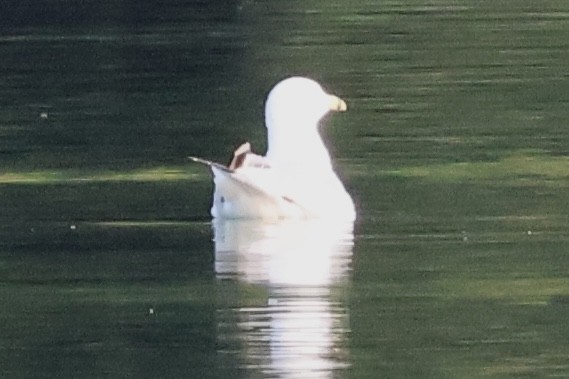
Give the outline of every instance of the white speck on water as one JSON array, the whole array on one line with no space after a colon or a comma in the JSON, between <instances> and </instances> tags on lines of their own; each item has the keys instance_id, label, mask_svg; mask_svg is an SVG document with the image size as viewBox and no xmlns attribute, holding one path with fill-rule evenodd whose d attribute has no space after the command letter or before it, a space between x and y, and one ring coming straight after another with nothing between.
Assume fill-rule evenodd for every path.
<instances>
[{"instance_id":1,"label":"white speck on water","mask_svg":"<svg viewBox=\"0 0 569 379\"><path fill-rule=\"evenodd\" d=\"M149 314L150 315L154 315L155 312L153 308L149 308L148 312Z\"/></svg>"},{"instance_id":2,"label":"white speck on water","mask_svg":"<svg viewBox=\"0 0 569 379\"><path fill-rule=\"evenodd\" d=\"M533 234L531 230L528 230L527 233L527 235L532 235Z\"/></svg>"},{"instance_id":3,"label":"white speck on water","mask_svg":"<svg viewBox=\"0 0 569 379\"><path fill-rule=\"evenodd\" d=\"M72 230L76 230L76 225L71 225L70 228Z\"/></svg>"},{"instance_id":4,"label":"white speck on water","mask_svg":"<svg viewBox=\"0 0 569 379\"><path fill-rule=\"evenodd\" d=\"M44 120L47 120L48 118L48 113L46 112L41 112L40 114L40 118Z\"/></svg>"}]
</instances>

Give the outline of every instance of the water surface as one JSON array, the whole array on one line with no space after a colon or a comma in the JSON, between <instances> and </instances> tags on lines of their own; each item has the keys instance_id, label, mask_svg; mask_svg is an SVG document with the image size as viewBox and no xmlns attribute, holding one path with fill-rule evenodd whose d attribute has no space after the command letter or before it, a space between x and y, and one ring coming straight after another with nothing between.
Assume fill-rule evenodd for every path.
<instances>
[{"instance_id":1,"label":"water surface","mask_svg":"<svg viewBox=\"0 0 569 379\"><path fill-rule=\"evenodd\" d=\"M0 7L0 198L0 372L6 377L355 377L477 378L560 377L569 375L567 313L569 309L568 248L568 75L569 8L565 1L399 1L354 3L341 1L226 2L85 2L75 5L48 0L37 2L5 2ZM349 112L328 118L322 131L331 148L337 169L356 201L360 215L354 226L302 224L264 225L250 224L212 225L208 212L212 185L207 171L186 161L189 154L224 161L236 146L248 139L257 151L264 152L263 100L271 85L292 73L311 76L348 101Z\"/></svg>"}]
</instances>

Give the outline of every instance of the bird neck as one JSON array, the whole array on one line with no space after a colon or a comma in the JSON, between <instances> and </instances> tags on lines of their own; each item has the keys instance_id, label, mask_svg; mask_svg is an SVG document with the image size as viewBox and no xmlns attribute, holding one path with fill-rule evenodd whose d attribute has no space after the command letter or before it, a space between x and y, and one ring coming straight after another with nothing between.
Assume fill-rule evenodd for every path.
<instances>
[{"instance_id":1,"label":"bird neck","mask_svg":"<svg viewBox=\"0 0 569 379\"><path fill-rule=\"evenodd\" d=\"M273 165L287 167L296 167L300 169L331 169L331 162L329 154L316 128L308 126L306 128L298 127L292 130L285 127L274 127L268 130L268 144L267 157Z\"/></svg>"}]
</instances>

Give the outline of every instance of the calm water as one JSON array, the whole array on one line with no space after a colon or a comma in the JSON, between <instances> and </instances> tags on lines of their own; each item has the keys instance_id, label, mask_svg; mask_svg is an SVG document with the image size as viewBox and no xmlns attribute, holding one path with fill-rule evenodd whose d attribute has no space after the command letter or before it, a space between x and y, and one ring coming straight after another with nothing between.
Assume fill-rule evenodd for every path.
<instances>
[{"instance_id":1,"label":"calm water","mask_svg":"<svg viewBox=\"0 0 569 379\"><path fill-rule=\"evenodd\" d=\"M398 0L379 2L319 1L264 2L244 1L190 2L168 1L158 6L149 1L83 2L7 1L0 5L0 291L0 374L5 377L318 378L456 378L569 377L569 207L566 196L569 185L569 5L565 0L523 1ZM348 101L350 112L330 118L323 132L335 157L337 169L359 205L359 217L354 226L312 222L267 224L232 222L212 225L208 213L211 188L209 173L185 160L189 154L224 161L238 144L248 139L262 153L265 147L262 113L264 95L275 82L291 73L311 76Z\"/></svg>"}]
</instances>

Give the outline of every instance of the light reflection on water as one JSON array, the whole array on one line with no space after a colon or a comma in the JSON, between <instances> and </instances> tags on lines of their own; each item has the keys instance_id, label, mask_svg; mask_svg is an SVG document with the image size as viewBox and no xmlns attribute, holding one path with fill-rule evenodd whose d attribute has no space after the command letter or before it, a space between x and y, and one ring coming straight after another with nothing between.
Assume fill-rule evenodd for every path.
<instances>
[{"instance_id":1,"label":"light reflection on water","mask_svg":"<svg viewBox=\"0 0 569 379\"><path fill-rule=\"evenodd\" d=\"M349 329L348 313L340 291L347 283L352 255L353 241L353 225L316 221L302 221L271 223L267 224L254 221L219 221L214 224L215 238L215 271L217 277L264 289L268 293L260 304L231 307L219 310L218 325L221 339L237 339L240 344L242 365L247 369L260 370L265 374L275 374L281 377L329 377L331 373L349 367L346 339ZM228 328L226 323L235 323L235 328ZM227 333L237 333L233 337Z\"/></svg>"}]
</instances>

